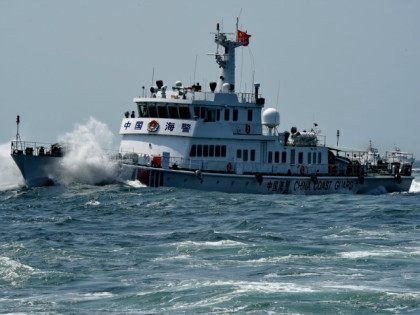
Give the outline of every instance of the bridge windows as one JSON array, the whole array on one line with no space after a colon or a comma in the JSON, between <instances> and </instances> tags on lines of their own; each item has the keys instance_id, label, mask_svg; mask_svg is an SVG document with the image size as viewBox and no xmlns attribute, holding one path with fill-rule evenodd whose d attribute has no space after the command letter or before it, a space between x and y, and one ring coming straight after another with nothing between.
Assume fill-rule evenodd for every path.
<instances>
[{"instance_id":1,"label":"bridge windows","mask_svg":"<svg viewBox=\"0 0 420 315\"><path fill-rule=\"evenodd\" d=\"M228 109L224 109L224 119L225 121L229 121L230 119L230 110Z\"/></svg>"},{"instance_id":2,"label":"bridge windows","mask_svg":"<svg viewBox=\"0 0 420 315\"><path fill-rule=\"evenodd\" d=\"M176 106L168 106L169 117L171 118L175 118L175 119L179 118L179 115L178 110Z\"/></svg>"},{"instance_id":3,"label":"bridge windows","mask_svg":"<svg viewBox=\"0 0 420 315\"><path fill-rule=\"evenodd\" d=\"M255 161L255 149L251 149L253 150L250 150L250 159L251 161Z\"/></svg>"},{"instance_id":4,"label":"bridge windows","mask_svg":"<svg viewBox=\"0 0 420 315\"><path fill-rule=\"evenodd\" d=\"M160 104L157 106L157 110L159 118L167 118L169 117L168 112L166 105L167 104L160 105Z\"/></svg>"},{"instance_id":5,"label":"bridge windows","mask_svg":"<svg viewBox=\"0 0 420 315\"><path fill-rule=\"evenodd\" d=\"M191 119L190 107L183 105L179 105L168 103L158 103L150 102L148 103L138 103L138 110L140 118L161 118L184 119Z\"/></svg>"},{"instance_id":6,"label":"bridge windows","mask_svg":"<svg viewBox=\"0 0 420 315\"><path fill-rule=\"evenodd\" d=\"M308 152L307 157L307 163L310 164L312 163L312 153L310 152Z\"/></svg>"},{"instance_id":7,"label":"bridge windows","mask_svg":"<svg viewBox=\"0 0 420 315\"><path fill-rule=\"evenodd\" d=\"M153 103L149 104L148 105L149 117L153 118L157 118L158 117L157 108L156 110L156 105Z\"/></svg>"},{"instance_id":8,"label":"bridge windows","mask_svg":"<svg viewBox=\"0 0 420 315\"><path fill-rule=\"evenodd\" d=\"M268 153L268 163L272 163L273 159L273 153L274 152L270 151Z\"/></svg>"},{"instance_id":9,"label":"bridge windows","mask_svg":"<svg viewBox=\"0 0 420 315\"><path fill-rule=\"evenodd\" d=\"M236 157L237 159L241 159L242 157L242 151L243 150L239 149L237 151Z\"/></svg>"},{"instance_id":10,"label":"bridge windows","mask_svg":"<svg viewBox=\"0 0 420 315\"><path fill-rule=\"evenodd\" d=\"M298 164L302 164L303 162L303 152L299 152L298 155Z\"/></svg>"},{"instance_id":11,"label":"bridge windows","mask_svg":"<svg viewBox=\"0 0 420 315\"><path fill-rule=\"evenodd\" d=\"M197 145L197 157L201 157L202 155L202 145Z\"/></svg>"},{"instance_id":12,"label":"bridge windows","mask_svg":"<svg viewBox=\"0 0 420 315\"><path fill-rule=\"evenodd\" d=\"M188 106L180 106L178 107L179 113L179 117L182 119L189 119L191 118L191 114Z\"/></svg>"},{"instance_id":13,"label":"bridge windows","mask_svg":"<svg viewBox=\"0 0 420 315\"><path fill-rule=\"evenodd\" d=\"M286 163L287 158L287 154L286 151L283 151L282 153L282 157L281 161L282 163Z\"/></svg>"},{"instance_id":14,"label":"bridge windows","mask_svg":"<svg viewBox=\"0 0 420 315\"><path fill-rule=\"evenodd\" d=\"M313 164L316 164L317 153L315 152L312 153L312 158Z\"/></svg>"},{"instance_id":15,"label":"bridge windows","mask_svg":"<svg viewBox=\"0 0 420 315\"><path fill-rule=\"evenodd\" d=\"M147 105L143 103L144 104L138 104L139 113L139 117L149 117L149 113Z\"/></svg>"},{"instance_id":16,"label":"bridge windows","mask_svg":"<svg viewBox=\"0 0 420 315\"><path fill-rule=\"evenodd\" d=\"M322 153L320 152L318 152L318 164L322 164Z\"/></svg>"},{"instance_id":17,"label":"bridge windows","mask_svg":"<svg viewBox=\"0 0 420 315\"><path fill-rule=\"evenodd\" d=\"M214 145L210 145L209 148L209 155L210 157L214 157L215 151L215 147Z\"/></svg>"},{"instance_id":18,"label":"bridge windows","mask_svg":"<svg viewBox=\"0 0 420 315\"><path fill-rule=\"evenodd\" d=\"M274 161L275 163L279 163L279 153L277 150L274 155Z\"/></svg>"},{"instance_id":19,"label":"bridge windows","mask_svg":"<svg viewBox=\"0 0 420 315\"><path fill-rule=\"evenodd\" d=\"M232 120L234 121L238 121L238 109L233 109L233 113L232 117L233 115Z\"/></svg>"},{"instance_id":20,"label":"bridge windows","mask_svg":"<svg viewBox=\"0 0 420 315\"><path fill-rule=\"evenodd\" d=\"M295 149L291 149L290 152L290 164L293 165L295 164L296 154L296 153Z\"/></svg>"},{"instance_id":21,"label":"bridge windows","mask_svg":"<svg viewBox=\"0 0 420 315\"><path fill-rule=\"evenodd\" d=\"M243 150L243 161L248 161L248 150Z\"/></svg>"},{"instance_id":22,"label":"bridge windows","mask_svg":"<svg viewBox=\"0 0 420 315\"><path fill-rule=\"evenodd\" d=\"M253 119L253 111L252 109L248 109L247 115L247 119L248 121L252 121Z\"/></svg>"},{"instance_id":23,"label":"bridge windows","mask_svg":"<svg viewBox=\"0 0 420 315\"><path fill-rule=\"evenodd\" d=\"M191 147L190 153L190 157L195 157L196 155L196 146L194 143Z\"/></svg>"}]
</instances>

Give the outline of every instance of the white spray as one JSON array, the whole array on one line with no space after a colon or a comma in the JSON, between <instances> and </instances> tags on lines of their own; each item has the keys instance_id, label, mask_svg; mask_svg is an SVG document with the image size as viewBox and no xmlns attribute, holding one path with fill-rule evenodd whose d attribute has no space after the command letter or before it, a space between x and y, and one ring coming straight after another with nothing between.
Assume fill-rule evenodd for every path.
<instances>
[{"instance_id":1,"label":"white spray","mask_svg":"<svg viewBox=\"0 0 420 315\"><path fill-rule=\"evenodd\" d=\"M17 188L24 185L23 178L18 168L14 162L10 155L10 142L0 145L0 191L12 189Z\"/></svg>"},{"instance_id":2,"label":"white spray","mask_svg":"<svg viewBox=\"0 0 420 315\"><path fill-rule=\"evenodd\" d=\"M101 148L109 148L112 146L114 135L109 129L107 125L91 117L86 124L76 124L74 130L62 136L58 137L58 142L67 144L69 149L62 160L56 172L57 180L63 184L67 184L75 182L89 184L103 184L115 182L116 178L117 167L116 163L112 161L107 153Z\"/></svg>"}]
</instances>

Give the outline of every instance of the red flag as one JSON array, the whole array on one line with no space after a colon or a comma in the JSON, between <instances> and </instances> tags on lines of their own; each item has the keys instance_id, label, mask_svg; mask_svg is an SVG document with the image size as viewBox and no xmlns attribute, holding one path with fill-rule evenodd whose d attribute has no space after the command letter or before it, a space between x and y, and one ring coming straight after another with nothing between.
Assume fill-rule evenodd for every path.
<instances>
[{"instance_id":1,"label":"red flag","mask_svg":"<svg viewBox=\"0 0 420 315\"><path fill-rule=\"evenodd\" d=\"M249 44L249 38L252 36L245 32L238 30L237 33L237 42L244 44L242 45L244 46L248 46Z\"/></svg>"}]
</instances>

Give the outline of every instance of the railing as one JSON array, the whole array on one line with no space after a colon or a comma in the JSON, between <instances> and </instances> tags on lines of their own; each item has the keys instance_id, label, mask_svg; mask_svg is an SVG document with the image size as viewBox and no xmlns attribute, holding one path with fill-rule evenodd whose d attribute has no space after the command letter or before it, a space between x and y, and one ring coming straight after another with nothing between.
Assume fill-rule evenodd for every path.
<instances>
[{"instance_id":1,"label":"railing","mask_svg":"<svg viewBox=\"0 0 420 315\"><path fill-rule=\"evenodd\" d=\"M11 143L11 154L18 155L29 155L42 156L46 155L55 156L62 156L64 151L66 150L66 147L60 144L55 144L39 142L20 141L12 140Z\"/></svg>"},{"instance_id":2,"label":"railing","mask_svg":"<svg viewBox=\"0 0 420 315\"><path fill-rule=\"evenodd\" d=\"M223 94L236 94L238 98L238 101L242 103L251 103L255 104L256 102L255 93L241 93L243 92L237 93L232 92L228 93L220 93ZM215 95L219 93L220 92L193 92L192 96L192 100L214 101ZM263 95L259 94L258 97L259 98Z\"/></svg>"}]
</instances>

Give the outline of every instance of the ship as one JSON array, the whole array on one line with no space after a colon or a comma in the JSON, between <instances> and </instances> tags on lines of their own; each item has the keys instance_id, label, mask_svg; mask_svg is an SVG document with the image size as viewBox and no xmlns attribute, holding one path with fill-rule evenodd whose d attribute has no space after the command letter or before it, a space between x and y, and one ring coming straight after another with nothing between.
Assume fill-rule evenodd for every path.
<instances>
[{"instance_id":1,"label":"ship","mask_svg":"<svg viewBox=\"0 0 420 315\"><path fill-rule=\"evenodd\" d=\"M413 178L412 174L413 154L398 150L381 155L371 146L366 150L354 150L326 144L326 140L316 123L307 131L294 127L289 131L280 131L280 112L272 107L265 108L265 98L260 94L260 83L254 83L251 92L236 92L235 79L235 49L249 45L251 35L239 29L237 22L235 34L223 32L218 23L214 35L216 51L213 55L221 73L217 80L210 82L207 91L198 83L184 85L181 81L177 81L169 87L160 79L147 90L143 87L142 95L133 99L134 109L124 113L119 132L122 137L118 153L112 156L118 170L116 177L117 181L136 180L149 187L170 187L232 193L271 194L298 194L313 195L337 193L359 194L377 192L388 193L409 191ZM64 144L43 145L24 142L17 138L11 144L11 155L24 176L27 186L39 186L53 183L55 170L66 151Z\"/></svg>"}]
</instances>

